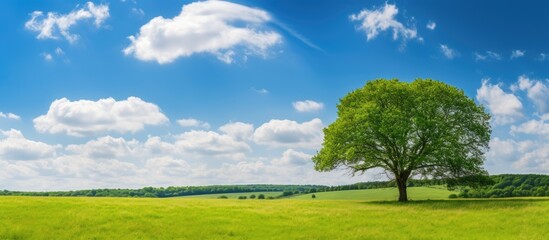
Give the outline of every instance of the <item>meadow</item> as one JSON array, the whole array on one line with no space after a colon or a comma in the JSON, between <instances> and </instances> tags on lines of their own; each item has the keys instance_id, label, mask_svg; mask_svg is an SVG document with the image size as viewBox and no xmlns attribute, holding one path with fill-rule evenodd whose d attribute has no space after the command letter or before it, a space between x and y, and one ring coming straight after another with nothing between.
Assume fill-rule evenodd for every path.
<instances>
[{"instance_id":1,"label":"meadow","mask_svg":"<svg viewBox=\"0 0 549 240\"><path fill-rule=\"evenodd\" d=\"M241 193L229 193L209 194L194 195L188 196L183 196L179 198L199 198L212 199L216 199L222 196L226 196L229 199L236 199L240 196L245 196L248 198L252 195L258 196L259 194L263 194L266 198L271 197L275 197L279 196L283 193L281 192L245 192Z\"/></svg>"},{"instance_id":2,"label":"meadow","mask_svg":"<svg viewBox=\"0 0 549 240\"><path fill-rule=\"evenodd\" d=\"M323 192L314 193L315 196L314 200L350 200L373 201L392 201L398 199L398 190L395 188L381 188L377 189L355 190ZM458 191L450 191L442 186L435 186L431 187L412 187L408 188L409 200L425 200L429 199L433 200L440 199L448 199L448 196L453 193L457 195ZM292 199L312 199L312 194L305 194L292 197Z\"/></svg>"},{"instance_id":3,"label":"meadow","mask_svg":"<svg viewBox=\"0 0 549 240\"><path fill-rule=\"evenodd\" d=\"M5 196L0 198L0 239L546 239L549 234L549 198L511 199L422 200L403 203L392 201L337 200L308 201L292 199L256 200L186 198L104 198L70 197L21 197Z\"/></svg>"}]
</instances>

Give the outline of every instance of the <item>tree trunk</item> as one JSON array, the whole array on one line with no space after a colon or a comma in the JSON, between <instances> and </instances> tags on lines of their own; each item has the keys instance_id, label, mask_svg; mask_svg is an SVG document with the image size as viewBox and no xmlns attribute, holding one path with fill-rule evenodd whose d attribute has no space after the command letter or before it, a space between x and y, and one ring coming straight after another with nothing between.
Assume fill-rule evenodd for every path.
<instances>
[{"instance_id":1,"label":"tree trunk","mask_svg":"<svg viewBox=\"0 0 549 240\"><path fill-rule=\"evenodd\" d=\"M396 179L399 192L399 202L404 202L408 201L407 192L407 188L406 183L407 185L407 179L403 178L398 178Z\"/></svg>"}]
</instances>

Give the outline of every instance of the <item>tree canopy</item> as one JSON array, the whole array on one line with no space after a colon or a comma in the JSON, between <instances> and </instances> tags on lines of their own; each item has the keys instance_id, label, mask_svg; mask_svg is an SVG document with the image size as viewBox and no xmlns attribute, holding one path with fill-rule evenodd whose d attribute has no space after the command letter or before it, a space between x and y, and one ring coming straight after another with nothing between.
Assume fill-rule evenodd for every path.
<instances>
[{"instance_id":1,"label":"tree canopy","mask_svg":"<svg viewBox=\"0 0 549 240\"><path fill-rule=\"evenodd\" d=\"M489 124L490 116L482 107L466 96L462 90L438 81L427 79L418 79L410 83L393 80L378 79L369 82L362 88L354 90L341 99L338 105L338 118L324 130L324 140L322 148L313 158L316 171L329 171L339 167L347 167L353 171L362 173L369 169L378 168L384 169L396 180L399 191L399 201L407 201L406 182L412 176L424 176L452 180L453 183L460 183L455 179L464 179L487 174L482 167L490 138L491 129Z\"/></svg>"}]
</instances>

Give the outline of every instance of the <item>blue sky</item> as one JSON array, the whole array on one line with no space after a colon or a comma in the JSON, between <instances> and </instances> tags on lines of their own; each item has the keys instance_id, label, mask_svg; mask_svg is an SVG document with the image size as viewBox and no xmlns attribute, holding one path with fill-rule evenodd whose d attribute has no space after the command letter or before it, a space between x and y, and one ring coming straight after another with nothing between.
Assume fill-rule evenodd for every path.
<instances>
[{"instance_id":1,"label":"blue sky","mask_svg":"<svg viewBox=\"0 0 549 240\"><path fill-rule=\"evenodd\" d=\"M352 178L345 170L319 174L313 170L310 158L319 148L322 138L322 129L336 119L336 103L347 93L376 78L397 78L407 82L419 78L433 78L458 87L492 113L493 134L485 168L491 173L549 173L549 55L548 4L540 1L505 3L498 1L389 1L236 1L232 2L154 1L59 1L34 2L2 1L0 19L6 23L1 29L0 62L0 189L44 190L101 187L124 187L248 183L303 183L338 184L385 178L377 171Z\"/></svg>"}]
</instances>

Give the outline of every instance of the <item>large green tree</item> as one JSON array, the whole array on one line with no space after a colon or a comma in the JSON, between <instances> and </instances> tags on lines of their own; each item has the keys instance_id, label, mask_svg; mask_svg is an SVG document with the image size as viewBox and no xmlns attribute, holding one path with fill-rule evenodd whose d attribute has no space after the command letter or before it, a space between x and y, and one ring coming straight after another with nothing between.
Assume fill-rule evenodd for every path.
<instances>
[{"instance_id":1,"label":"large green tree","mask_svg":"<svg viewBox=\"0 0 549 240\"><path fill-rule=\"evenodd\" d=\"M338 105L338 118L324 130L324 140L322 148L313 158L316 171L328 171L341 167L348 167L355 173L364 173L367 169L382 168L396 181L399 191L399 201L408 201L406 186L409 177L417 176L444 179L453 184L459 179L475 179L475 176L486 176L486 172L482 167L490 138L491 129L489 123L490 115L485 112L484 108L465 95L463 91L439 81L427 79L418 79L410 83L393 80L378 79L368 82L363 88L357 89L345 96Z\"/></svg>"}]
</instances>

